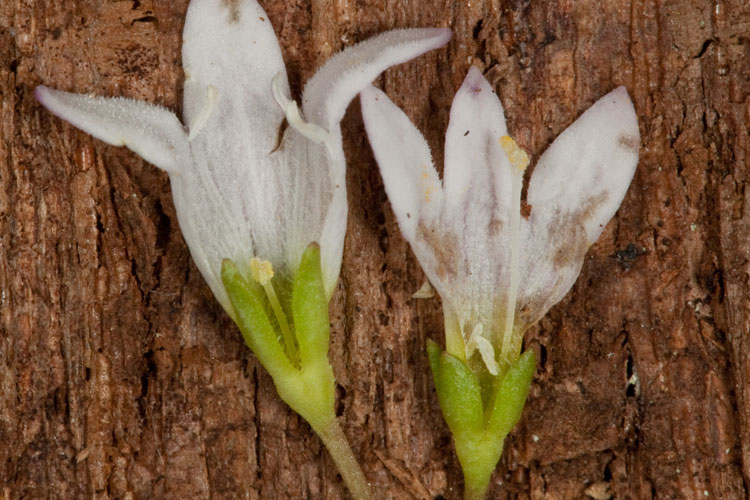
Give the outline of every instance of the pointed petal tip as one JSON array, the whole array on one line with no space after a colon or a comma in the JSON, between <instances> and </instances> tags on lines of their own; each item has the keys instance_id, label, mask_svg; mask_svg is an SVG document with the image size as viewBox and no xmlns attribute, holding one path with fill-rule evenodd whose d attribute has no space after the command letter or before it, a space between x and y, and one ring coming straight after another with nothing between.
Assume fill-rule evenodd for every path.
<instances>
[{"instance_id":1,"label":"pointed petal tip","mask_svg":"<svg viewBox=\"0 0 750 500\"><path fill-rule=\"evenodd\" d=\"M44 99L47 94L48 89L46 86L42 85L38 85L35 89L34 91L34 95L37 101L38 101L43 104Z\"/></svg>"},{"instance_id":2,"label":"pointed petal tip","mask_svg":"<svg viewBox=\"0 0 750 500\"><path fill-rule=\"evenodd\" d=\"M452 37L452 30L449 28L422 28L430 37L434 38L437 47L441 47L448 43Z\"/></svg>"},{"instance_id":3,"label":"pointed petal tip","mask_svg":"<svg viewBox=\"0 0 750 500\"><path fill-rule=\"evenodd\" d=\"M606 101L613 105L627 107L632 110L635 114L634 105L627 89L625 86L620 86L611 91L611 92L601 99Z\"/></svg>"},{"instance_id":4,"label":"pointed petal tip","mask_svg":"<svg viewBox=\"0 0 750 500\"><path fill-rule=\"evenodd\" d=\"M494 92L488 81L477 67L471 66L468 70L459 92L462 90L471 96L478 97L485 91Z\"/></svg>"},{"instance_id":5,"label":"pointed petal tip","mask_svg":"<svg viewBox=\"0 0 750 500\"><path fill-rule=\"evenodd\" d=\"M613 123L616 119L617 125L623 132L639 141L640 136L636 111L634 104L629 95L627 88L624 86L619 86L595 102L584 114L585 115L606 117L602 123Z\"/></svg>"},{"instance_id":6,"label":"pointed petal tip","mask_svg":"<svg viewBox=\"0 0 750 500\"><path fill-rule=\"evenodd\" d=\"M64 119L64 117L60 116L54 108L54 101L57 96L61 91L48 87L44 85L39 85L35 88L34 93L35 99L47 109L55 115Z\"/></svg>"},{"instance_id":7,"label":"pointed petal tip","mask_svg":"<svg viewBox=\"0 0 750 500\"><path fill-rule=\"evenodd\" d=\"M619 86L613 90L610 94L614 97L620 99L624 98L630 100L630 97L626 87L624 86Z\"/></svg>"},{"instance_id":8,"label":"pointed petal tip","mask_svg":"<svg viewBox=\"0 0 750 500\"><path fill-rule=\"evenodd\" d=\"M446 28L412 28L387 31L349 47L334 56L319 69L306 85L303 94L302 103L303 113L307 119L329 130L338 125L351 99L389 67L406 62L425 53L445 45L451 39L451 30Z\"/></svg>"},{"instance_id":9,"label":"pointed petal tip","mask_svg":"<svg viewBox=\"0 0 750 500\"><path fill-rule=\"evenodd\" d=\"M400 28L389 31L387 31L373 37L373 38L394 39L400 39L404 41L409 40L413 42L427 42L429 47L425 52L441 47L447 44L452 37L452 32L450 28Z\"/></svg>"},{"instance_id":10,"label":"pointed petal tip","mask_svg":"<svg viewBox=\"0 0 750 500\"><path fill-rule=\"evenodd\" d=\"M77 94L73 94L42 85L38 85L33 92L36 100L53 115L65 121L72 123L71 118L66 111L65 106L60 102L66 95L79 95ZM76 127L81 128L78 124L73 123Z\"/></svg>"},{"instance_id":11,"label":"pointed petal tip","mask_svg":"<svg viewBox=\"0 0 750 500\"><path fill-rule=\"evenodd\" d=\"M465 78L464 83L478 83L485 79L481 71L477 67L472 65L469 69Z\"/></svg>"}]
</instances>

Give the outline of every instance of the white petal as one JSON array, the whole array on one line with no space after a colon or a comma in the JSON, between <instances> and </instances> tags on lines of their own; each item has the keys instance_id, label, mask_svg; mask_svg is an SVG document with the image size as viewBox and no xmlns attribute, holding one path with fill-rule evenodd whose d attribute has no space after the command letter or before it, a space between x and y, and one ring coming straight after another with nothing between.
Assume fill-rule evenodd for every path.
<instances>
[{"instance_id":1,"label":"white petal","mask_svg":"<svg viewBox=\"0 0 750 500\"><path fill-rule=\"evenodd\" d=\"M586 240L589 245L596 241L604 226L615 213L627 190L636 168L640 138L636 114L632 103L624 87L620 87L599 100L560 135L541 157L534 170L529 187L528 200L535 216L538 220L575 216L576 222L583 225L586 231Z\"/></svg>"},{"instance_id":2,"label":"white petal","mask_svg":"<svg viewBox=\"0 0 750 500\"><path fill-rule=\"evenodd\" d=\"M403 112L381 91L370 86L360 94L362 113L369 140L380 170L388 197L399 224L403 236L410 244L425 274L444 301L444 308L452 307L457 311L454 292L459 289L464 276L459 274L459 266L464 260L462 243L453 228L442 220L444 204L442 184L433 165L428 145L420 133ZM463 325L467 317L461 309L459 324Z\"/></svg>"},{"instance_id":3,"label":"white petal","mask_svg":"<svg viewBox=\"0 0 750 500\"><path fill-rule=\"evenodd\" d=\"M172 178L173 195L178 212L181 229L196 263L219 301L225 304L225 295L220 279L221 259L230 258L242 267L254 256L270 261L281 276L286 272L283 246L285 231L281 218L286 198L293 198L294 194L286 191L289 170L299 165L287 165L283 153L275 150L283 113L273 98L272 81L277 74L278 87L288 93L286 73L277 39L267 15L255 0L192 0L188 8L183 35L184 110L195 167L181 178Z\"/></svg>"},{"instance_id":4,"label":"white petal","mask_svg":"<svg viewBox=\"0 0 750 500\"><path fill-rule=\"evenodd\" d=\"M309 241L302 244L297 234L309 234L314 227L311 207L326 207L327 198L323 197L320 203L320 193L330 194L330 203L325 214L319 240L321 247L321 263L326 291L330 298L340 270L346 225L347 208L345 184L346 161L344 156L339 123L350 101L364 88L383 71L389 67L409 60L428 51L446 44L451 36L450 29L407 29L390 31L364 41L337 54L322 66L306 85L303 95L303 110L307 120L328 131L328 138L324 144L314 144L307 139L305 147L295 146L300 140L300 134L292 132L288 152L292 155L306 148L308 161L308 178L298 177L296 184L300 198L304 204L294 217L289 236L300 241L291 247L292 253L300 255ZM310 190L317 182L324 184L327 179L328 186L316 191Z\"/></svg>"},{"instance_id":5,"label":"white petal","mask_svg":"<svg viewBox=\"0 0 750 500\"><path fill-rule=\"evenodd\" d=\"M250 163L268 155L276 146L279 126L284 114L273 99L271 80L280 73L280 85L288 94L288 85L282 55L272 26L264 10L253 0L192 0L188 8L183 35L183 63L185 76L184 95L184 116L192 139L199 142L213 165ZM243 139L229 141L239 136Z\"/></svg>"},{"instance_id":6,"label":"white petal","mask_svg":"<svg viewBox=\"0 0 750 500\"><path fill-rule=\"evenodd\" d=\"M576 280L587 249L597 239L604 227L617 210L627 190L636 168L640 141L637 119L634 108L625 89L620 87L598 101L556 139L540 159L533 173L529 187L527 201L532 208L528 223L522 225L525 266L522 273L521 293L519 297L520 315L525 322L533 322L564 296Z\"/></svg>"},{"instance_id":7,"label":"white petal","mask_svg":"<svg viewBox=\"0 0 750 500\"><path fill-rule=\"evenodd\" d=\"M316 144L293 129L287 130L281 150L283 161L276 169L278 180L275 202L278 206L278 214L275 223L280 239L276 241L278 248L283 248L285 268L294 275L306 246L316 240L321 246L321 264L325 291L328 296L332 295L339 275L346 229L347 207L343 145L339 128L335 126L324 144ZM269 197L273 194L270 190Z\"/></svg>"},{"instance_id":8,"label":"white petal","mask_svg":"<svg viewBox=\"0 0 750 500\"><path fill-rule=\"evenodd\" d=\"M360 96L363 118L370 143L379 167L391 205L397 217L402 234L413 246L418 238L417 234L434 225L442 208L443 192L441 182L434 167L428 145L421 134L402 111L381 91L374 87L368 87L361 92ZM425 263L420 261L425 268Z\"/></svg>"},{"instance_id":9,"label":"white petal","mask_svg":"<svg viewBox=\"0 0 750 500\"><path fill-rule=\"evenodd\" d=\"M57 116L103 141L116 146L126 146L147 161L169 172L175 172L188 167L187 163L191 163L186 134L177 117L170 111L159 106L124 98L108 98L63 92L38 85L35 91L36 98L49 110Z\"/></svg>"},{"instance_id":10,"label":"white petal","mask_svg":"<svg viewBox=\"0 0 750 500\"><path fill-rule=\"evenodd\" d=\"M385 69L392 65L404 62L425 52L443 45L450 39L450 29L408 29L390 31L364 41L337 54L318 70L305 87L303 98L303 108L305 119L328 132L328 137L323 145L314 145L296 130L290 132L285 139L284 149L289 156L303 158L307 165L306 176L295 175L294 184L297 188L297 200L291 214L287 238L292 241L287 250L289 262L295 262L319 226L315 224L316 209L320 207L325 215L319 237L324 278L327 294L331 294L339 273L342 255L347 211L345 186L345 162L339 124L350 101ZM329 198L321 197L320 193L331 193Z\"/></svg>"},{"instance_id":11,"label":"white petal","mask_svg":"<svg viewBox=\"0 0 750 500\"><path fill-rule=\"evenodd\" d=\"M345 178L342 174L339 181L332 185L333 192L328 210L325 217L319 239L321 246L321 265L325 290L328 297L331 297L340 273L348 211L345 182ZM343 149L341 155L343 162Z\"/></svg>"},{"instance_id":12,"label":"white petal","mask_svg":"<svg viewBox=\"0 0 750 500\"><path fill-rule=\"evenodd\" d=\"M455 280L447 280L448 293L463 322L467 319L468 311L473 310L471 316L492 326L497 318L495 308L499 305L495 298L506 293L509 286L509 270L511 229L510 219L513 177L510 163L500 144L500 138L507 134L502 106L498 97L477 68L471 67L452 104L448 129L446 134L444 179L445 205L442 221L444 231L452 233L462 249L461 254L455 258Z\"/></svg>"},{"instance_id":13,"label":"white petal","mask_svg":"<svg viewBox=\"0 0 750 500\"><path fill-rule=\"evenodd\" d=\"M509 169L509 163L499 143L499 138L508 134L502 106L498 97L478 69L472 66L469 70L453 101L450 114L450 120L446 135L444 181L447 210L456 210L471 197L470 190L477 189L488 191L494 188L497 202L494 212L497 217L506 217L509 205L511 176Z\"/></svg>"},{"instance_id":14,"label":"white petal","mask_svg":"<svg viewBox=\"0 0 750 500\"><path fill-rule=\"evenodd\" d=\"M306 119L314 122L326 129L330 129L340 121L350 101L388 67L405 62L426 52L444 45L450 40L451 32L448 28L432 28L428 29L414 29L392 30L366 40L339 53L329 60L306 85L303 96L303 109Z\"/></svg>"}]
</instances>

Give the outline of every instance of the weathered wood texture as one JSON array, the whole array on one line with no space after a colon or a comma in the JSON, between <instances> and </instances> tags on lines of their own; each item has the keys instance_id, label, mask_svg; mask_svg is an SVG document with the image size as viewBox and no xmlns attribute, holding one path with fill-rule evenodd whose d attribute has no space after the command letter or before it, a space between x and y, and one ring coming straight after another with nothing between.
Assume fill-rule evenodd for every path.
<instances>
[{"instance_id":1,"label":"weathered wood texture","mask_svg":"<svg viewBox=\"0 0 750 500\"><path fill-rule=\"evenodd\" d=\"M439 165L450 103L470 63L482 69L503 99L510 131L535 157L588 106L615 86L626 85L636 105L642 136L641 163L620 211L591 250L576 287L525 339L540 361L525 416L509 440L491 488L491 498L717 498L746 499L750 485L750 212L748 119L750 115L750 9L742 0L585 0L530 1L262 0L282 45L294 93L336 50L394 26L450 26L455 36L448 47L391 70L377 81L426 133ZM166 175L126 150L107 146L50 115L33 98L33 88L42 83L66 90L141 98L180 111L182 92L180 40L187 0L58 1L3 0L0 5L0 488L1 498L264 498L347 498L330 460L307 425L280 403L270 380L212 296L192 262L178 226ZM349 221L342 275L332 306L332 361L338 378L341 420L366 473L381 498L459 498L462 478L435 396L424 351L425 337L442 338L440 300L411 300L424 276L400 234L369 149L356 100L342 123L348 160Z\"/></svg>"}]
</instances>

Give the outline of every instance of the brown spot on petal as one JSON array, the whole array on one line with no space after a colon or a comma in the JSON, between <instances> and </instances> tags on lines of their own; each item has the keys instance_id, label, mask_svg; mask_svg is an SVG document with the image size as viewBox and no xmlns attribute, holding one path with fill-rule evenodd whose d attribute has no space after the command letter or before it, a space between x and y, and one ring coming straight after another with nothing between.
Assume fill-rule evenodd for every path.
<instances>
[{"instance_id":1,"label":"brown spot on petal","mask_svg":"<svg viewBox=\"0 0 750 500\"><path fill-rule=\"evenodd\" d=\"M582 223L572 222L572 218L566 218L553 226L554 228L550 228L550 234L549 238L551 246L550 251L554 252L553 262L556 268L562 268L574 265L577 261L582 260L589 247Z\"/></svg>"},{"instance_id":2,"label":"brown spot on petal","mask_svg":"<svg viewBox=\"0 0 750 500\"><path fill-rule=\"evenodd\" d=\"M240 11L239 6L240 0L222 0L222 5L228 8L230 16L229 19L230 24L235 24L239 22L240 18Z\"/></svg>"},{"instance_id":3,"label":"brown spot on petal","mask_svg":"<svg viewBox=\"0 0 750 500\"><path fill-rule=\"evenodd\" d=\"M497 236L501 231L503 226L503 222L496 218L492 218L488 225L488 231L490 236Z\"/></svg>"},{"instance_id":4,"label":"brown spot on petal","mask_svg":"<svg viewBox=\"0 0 750 500\"><path fill-rule=\"evenodd\" d=\"M571 214L574 223L576 222L583 226L597 213L600 211L600 207L608 201L610 194L608 191L603 191L598 194L589 198L583 203L580 205L579 209ZM593 241L587 244L593 244Z\"/></svg>"},{"instance_id":5,"label":"brown spot on petal","mask_svg":"<svg viewBox=\"0 0 750 500\"><path fill-rule=\"evenodd\" d=\"M588 241L585 228L590 219L598 213L601 206L608 200L609 194L606 190L588 199L573 212L563 216L548 228L549 234L550 251L554 252L553 262L556 268L561 269L575 266L579 268L592 242Z\"/></svg>"},{"instance_id":6,"label":"brown spot on petal","mask_svg":"<svg viewBox=\"0 0 750 500\"><path fill-rule=\"evenodd\" d=\"M537 230L546 232L547 242L545 262L540 262L541 272L549 275L549 280L532 295L526 295L522 292L516 311L517 318L516 323L520 325L531 325L540 319L549 309L561 299L575 281L572 276L577 277L591 243L588 241L586 227L591 218L595 216L609 197L609 192L603 191L596 195L588 198L572 212L558 213L549 225ZM551 269L548 267L551 259Z\"/></svg>"},{"instance_id":7,"label":"brown spot on petal","mask_svg":"<svg viewBox=\"0 0 750 500\"><path fill-rule=\"evenodd\" d=\"M618 137L617 141L619 145L628 151L632 153L637 154L639 150L640 146L640 140L636 137L623 134Z\"/></svg>"},{"instance_id":8,"label":"brown spot on petal","mask_svg":"<svg viewBox=\"0 0 750 500\"><path fill-rule=\"evenodd\" d=\"M456 261L458 253L457 237L451 233L445 233L438 231L433 227L429 227L425 225L424 221L420 220L417 226L417 238L422 240L431 247L434 253L437 264L436 272L439 278L444 279L448 274L455 275L456 271Z\"/></svg>"}]
</instances>

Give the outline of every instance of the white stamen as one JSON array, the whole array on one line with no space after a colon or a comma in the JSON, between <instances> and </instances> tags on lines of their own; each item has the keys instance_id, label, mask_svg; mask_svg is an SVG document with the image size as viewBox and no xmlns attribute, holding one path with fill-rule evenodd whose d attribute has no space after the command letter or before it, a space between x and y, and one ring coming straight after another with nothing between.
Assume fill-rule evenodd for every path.
<instances>
[{"instance_id":1,"label":"white stamen","mask_svg":"<svg viewBox=\"0 0 750 500\"><path fill-rule=\"evenodd\" d=\"M494 376L498 375L499 371L499 366L496 360L495 361L494 349L490 341L483 336L482 337L483 328L482 324L478 322L473 329L469 339L466 345L466 355L467 359L472 355L475 350L478 350L489 372Z\"/></svg>"},{"instance_id":2,"label":"white stamen","mask_svg":"<svg viewBox=\"0 0 750 500\"><path fill-rule=\"evenodd\" d=\"M206 90L206 97L203 108L200 113L189 126L190 130L189 129L188 141L192 141L198 134L205 124L209 117L215 109L218 102L219 94L218 90L214 85L209 85Z\"/></svg>"},{"instance_id":3,"label":"white stamen","mask_svg":"<svg viewBox=\"0 0 750 500\"><path fill-rule=\"evenodd\" d=\"M502 136L499 141L510 162L512 168L511 234L510 281L506 306L506 321L501 344L501 358L506 360L510 358L511 343L513 336L516 303L520 278L519 260L520 232L520 209L521 193L523 185L523 175L529 163L528 155L517 144L510 136Z\"/></svg>"},{"instance_id":4,"label":"white stamen","mask_svg":"<svg viewBox=\"0 0 750 500\"><path fill-rule=\"evenodd\" d=\"M282 72L278 72L272 79L272 91L274 99L284 112L289 125L305 137L317 144L322 144L328 141L329 133L323 128L313 123L307 122L303 119L296 101L287 98L283 93L281 87Z\"/></svg>"}]
</instances>

